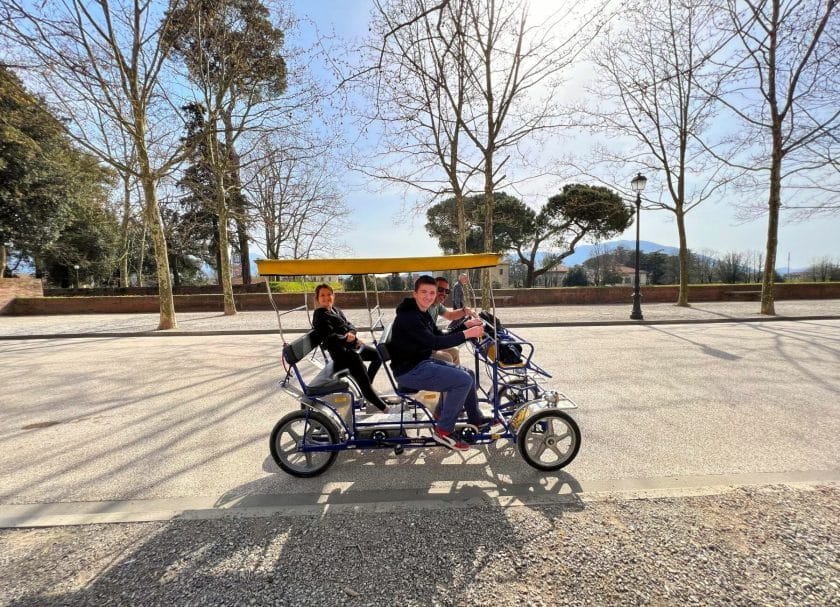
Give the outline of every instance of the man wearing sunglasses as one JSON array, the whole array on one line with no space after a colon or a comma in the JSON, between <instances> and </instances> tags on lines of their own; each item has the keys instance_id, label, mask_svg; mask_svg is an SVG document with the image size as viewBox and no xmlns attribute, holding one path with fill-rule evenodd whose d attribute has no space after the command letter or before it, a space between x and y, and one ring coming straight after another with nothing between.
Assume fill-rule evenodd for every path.
<instances>
[{"instance_id":1,"label":"man wearing sunglasses","mask_svg":"<svg viewBox=\"0 0 840 607\"><path fill-rule=\"evenodd\" d=\"M434 323L437 324L438 318L441 317L449 321L460 319L466 317L476 317L470 308L466 307L458 309L449 309L443 303L450 292L449 281L444 277L437 277L435 280L437 288L437 295L433 304L429 307L428 312L431 316ZM456 365L460 365L459 349L457 346L433 352L432 356L446 362L451 362ZM468 327L474 324L480 324L480 321L475 323L464 325Z\"/></svg>"}]
</instances>

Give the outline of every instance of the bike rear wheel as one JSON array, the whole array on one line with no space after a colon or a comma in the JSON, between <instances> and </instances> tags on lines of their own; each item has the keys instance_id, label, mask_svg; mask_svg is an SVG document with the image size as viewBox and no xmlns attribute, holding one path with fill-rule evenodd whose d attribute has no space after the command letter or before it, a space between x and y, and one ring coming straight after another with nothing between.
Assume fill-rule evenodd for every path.
<instances>
[{"instance_id":1,"label":"bike rear wheel","mask_svg":"<svg viewBox=\"0 0 840 607\"><path fill-rule=\"evenodd\" d=\"M310 410L298 410L287 414L275 425L270 438L270 449L272 457L279 467L289 474L304 478L316 476L322 473L332 465L338 455L338 451L301 451L303 446L328 446L338 444L338 434L334 425L326 416L319 412Z\"/></svg>"}]
</instances>

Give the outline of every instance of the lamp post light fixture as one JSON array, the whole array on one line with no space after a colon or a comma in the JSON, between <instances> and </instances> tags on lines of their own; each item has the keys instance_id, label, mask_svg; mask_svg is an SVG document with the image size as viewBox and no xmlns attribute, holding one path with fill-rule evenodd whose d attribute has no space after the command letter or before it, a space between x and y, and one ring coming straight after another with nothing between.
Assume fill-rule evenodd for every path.
<instances>
[{"instance_id":1,"label":"lamp post light fixture","mask_svg":"<svg viewBox=\"0 0 840 607\"><path fill-rule=\"evenodd\" d=\"M75 276L75 288L78 289L79 287L79 279L78 272L80 267L78 264L74 264Z\"/></svg>"},{"instance_id":2,"label":"lamp post light fixture","mask_svg":"<svg viewBox=\"0 0 840 607\"><path fill-rule=\"evenodd\" d=\"M636 199L635 203L636 209L636 241L635 264L634 292L633 295L633 306L630 319L635 320L643 320L643 315L641 309L640 276L640 218L641 192L645 189L647 178L640 173L630 181L632 190L636 192Z\"/></svg>"}]
</instances>

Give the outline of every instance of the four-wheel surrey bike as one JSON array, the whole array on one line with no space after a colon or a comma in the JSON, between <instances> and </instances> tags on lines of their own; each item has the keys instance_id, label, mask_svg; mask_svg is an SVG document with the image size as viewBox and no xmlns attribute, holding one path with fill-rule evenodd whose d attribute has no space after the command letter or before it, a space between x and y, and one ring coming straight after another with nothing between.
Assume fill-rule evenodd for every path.
<instances>
[{"instance_id":1,"label":"four-wheel surrey bike","mask_svg":"<svg viewBox=\"0 0 840 607\"><path fill-rule=\"evenodd\" d=\"M293 476L310 477L323 473L333 464L341 450L391 448L398 456L407 448L442 447L430 437L441 394L424 390L413 392L399 387L388 365L388 347L391 337L390 324L386 324L374 279L372 293L368 291L367 276L379 274L455 271L497 266L499 257L493 253L434 257L355 259L257 260L261 276L288 276L361 275L373 340L381 357L392 393L383 398L393 405L388 413L370 412L355 383L346 372L335 371L311 330L290 342L283 340L281 389L299 402L300 407L278 420L270 435L270 453L280 468ZM539 381L552 376L535 362L533 344L502 325L496 317L492 289L490 290L491 310L480 313L485 331L483 339L468 341L474 367L479 404L483 412L494 419L493 427L484 431L460 419L455 430L463 441L477 446L504 439L514 442L525 461L538 470L555 471L569 464L578 453L582 433L568 411L578 407L567 395L543 388ZM282 315L305 308L308 304L283 312L276 308L268 279L268 294L277 315L281 338L283 334Z\"/></svg>"}]
</instances>

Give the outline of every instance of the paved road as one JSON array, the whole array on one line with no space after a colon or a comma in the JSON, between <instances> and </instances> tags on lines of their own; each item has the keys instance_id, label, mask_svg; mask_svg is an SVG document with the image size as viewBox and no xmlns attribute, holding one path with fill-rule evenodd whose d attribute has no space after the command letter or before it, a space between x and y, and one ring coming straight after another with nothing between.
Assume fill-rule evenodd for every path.
<instances>
[{"instance_id":1,"label":"paved road","mask_svg":"<svg viewBox=\"0 0 840 607\"><path fill-rule=\"evenodd\" d=\"M498 316L506 324L514 327L529 326L578 326L659 324L774 321L789 319L815 319L840 318L840 300L787 300L776 302L776 317L760 315L758 302L700 302L686 308L664 303L643 305L644 321L631 321L629 317L631 305L569 305L498 308ZM263 312L246 312L227 317L219 313L177 313L178 328L174 330L157 331L159 314L105 314L85 315L0 317L0 341L33 337L63 336L68 337L142 335L165 336L199 334L256 334L277 332L278 323L275 311ZM310 326L306 311L300 311L282 315L283 329L294 333L306 330ZM370 318L366 310L345 310L350 319L360 327L369 326ZM385 310L386 321L393 318L391 310Z\"/></svg>"},{"instance_id":2,"label":"paved road","mask_svg":"<svg viewBox=\"0 0 840 607\"><path fill-rule=\"evenodd\" d=\"M837 405L840 392L840 320L617 327L525 327L518 332L535 343L540 364L555 373L548 385L567 393L581 406L575 415L584 433L582 452L563 473L544 475L530 468L506 440L462 455L438 449L409 450L399 457L386 450L341 453L335 466L317 479L295 479L280 472L268 456L267 436L275 421L296 404L277 390L279 342L277 335L144 336L0 341L0 374L4 388L0 422L0 520L8 524L167 518L176 512L238 507L319 509L323 503L381 505L385 502L460 499L463 491L489 499L555 499L571 491L599 492L620 489L668 491L721 485L787 481L836 481L840 472L840 410ZM117 511L95 516L90 511Z\"/></svg>"},{"instance_id":3,"label":"paved road","mask_svg":"<svg viewBox=\"0 0 840 607\"><path fill-rule=\"evenodd\" d=\"M268 456L267 435L274 421L295 405L277 390L279 343L273 314L179 315L182 332L155 332L156 315L0 318L0 528L0 605L86 605L595 605L682 604L731 605L826 605L840 602L840 538L837 527L840 468L840 325L837 302L781 302L777 310L789 319L765 319L754 313L755 304L700 304L687 310L664 305L645 306L648 324L626 323L627 306L500 310L501 317L536 344L540 363L555 374L551 386L565 391L581 405L575 415L584 433L580 456L561 474L542 474L530 468L507 443L475 449L464 456L439 449L412 450L398 457L387 451L342 453L333 467L316 479L292 479L278 470ZM286 317L291 331L306 326L303 315Z\"/></svg>"}]
</instances>

